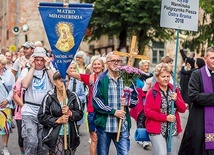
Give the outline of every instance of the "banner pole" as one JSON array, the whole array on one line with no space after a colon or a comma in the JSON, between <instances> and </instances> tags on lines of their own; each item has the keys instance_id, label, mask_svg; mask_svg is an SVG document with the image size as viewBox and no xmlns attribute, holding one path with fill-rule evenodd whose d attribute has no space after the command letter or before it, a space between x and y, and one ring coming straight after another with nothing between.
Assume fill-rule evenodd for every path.
<instances>
[{"instance_id":1,"label":"banner pole","mask_svg":"<svg viewBox=\"0 0 214 155\"><path fill-rule=\"evenodd\" d=\"M64 124L63 123L64 129L64 150L67 150L67 125L66 127L67 124L68 123ZM65 84L63 84L63 105L66 105L66 100L67 96L66 91Z\"/></svg>"},{"instance_id":2,"label":"banner pole","mask_svg":"<svg viewBox=\"0 0 214 155\"><path fill-rule=\"evenodd\" d=\"M69 7L69 0L64 0L63 6L65 7Z\"/></svg>"},{"instance_id":3,"label":"banner pole","mask_svg":"<svg viewBox=\"0 0 214 155\"><path fill-rule=\"evenodd\" d=\"M66 125L68 124L64 124L64 150L67 150L67 126ZM66 105L66 99L67 97L66 90L65 86L66 82L64 82L63 89L63 105ZM63 7L68 7L69 5L68 0L64 0Z\"/></svg>"},{"instance_id":4,"label":"banner pole","mask_svg":"<svg viewBox=\"0 0 214 155\"><path fill-rule=\"evenodd\" d=\"M176 74L177 70L176 72L177 68L177 60L178 54L179 38L179 30L180 32L179 28L177 31L176 46L175 62L173 75L173 92L175 92L176 86L176 76L177 72ZM172 138L172 128L173 124L171 121L170 125L170 129L168 139L168 144L167 151L170 152L171 152ZM171 114L174 115L174 101L172 101L171 106Z\"/></svg>"}]
</instances>

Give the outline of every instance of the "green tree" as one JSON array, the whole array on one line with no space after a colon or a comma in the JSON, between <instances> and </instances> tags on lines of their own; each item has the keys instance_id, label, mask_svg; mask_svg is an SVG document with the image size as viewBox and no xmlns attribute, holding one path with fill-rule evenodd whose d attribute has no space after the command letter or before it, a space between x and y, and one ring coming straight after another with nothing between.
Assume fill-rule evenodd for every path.
<instances>
[{"instance_id":1,"label":"green tree","mask_svg":"<svg viewBox=\"0 0 214 155\"><path fill-rule=\"evenodd\" d=\"M160 22L161 0L84 0L84 2L93 3L95 4L94 8L94 12L89 26L92 30L91 40L99 39L101 35L105 34L112 35L118 35L120 42L119 48L124 46L125 48L126 44L127 37L131 38L132 35L137 35L139 44L137 45L141 55L146 44L147 46L150 41L163 41L170 39L172 39L174 30L160 27ZM212 45L214 40L214 13L214 0L200 0L200 6L204 11L203 16L203 20L199 22L198 32L186 31L182 31L190 36L194 36L192 40L184 42L184 46L197 51L197 53L201 52L203 53L205 49L203 45L207 42L208 46Z\"/></svg>"},{"instance_id":2,"label":"green tree","mask_svg":"<svg viewBox=\"0 0 214 155\"><path fill-rule=\"evenodd\" d=\"M163 41L170 38L173 32L169 29L165 29L160 27L160 22L161 0L85 0L85 2L91 3L95 4L94 8L94 12L89 26L91 28L92 32L91 40L99 39L103 34L114 35L118 35L120 42L119 48L126 46L127 35L130 39L132 35L136 35L138 39L139 44L137 45L141 55L146 44L148 46L148 42L159 39Z\"/></svg>"},{"instance_id":3,"label":"green tree","mask_svg":"<svg viewBox=\"0 0 214 155\"><path fill-rule=\"evenodd\" d=\"M199 25L198 30L197 32L187 32L187 35L193 36L193 39L184 43L186 47L190 48L191 52L192 51L196 50L197 53L201 53L201 56L203 56L205 51L206 50L204 45L207 44L209 48L209 46L213 45L214 37L214 1L212 0L200 0L200 7L205 11L201 11L202 15L202 21L199 21Z\"/></svg>"}]
</instances>

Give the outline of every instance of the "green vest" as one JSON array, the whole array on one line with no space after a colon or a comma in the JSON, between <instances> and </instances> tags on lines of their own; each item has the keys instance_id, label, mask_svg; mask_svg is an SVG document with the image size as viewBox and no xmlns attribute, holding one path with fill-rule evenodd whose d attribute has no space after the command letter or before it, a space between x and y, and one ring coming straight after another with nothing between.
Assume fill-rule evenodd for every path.
<instances>
[{"instance_id":1,"label":"green vest","mask_svg":"<svg viewBox=\"0 0 214 155\"><path fill-rule=\"evenodd\" d=\"M105 76L104 79L103 79L99 81L101 85L97 88L103 99L103 103L106 105L108 105L108 90L109 80L108 76ZM108 115L100 113L99 111L96 111L96 117L94 122L96 126L101 127L104 129L106 128L106 124ZM129 112L129 108L127 107L125 107L126 114L126 118L128 123L128 128L130 131L131 125L131 120ZM113 116L116 110L115 109L111 109L113 110L109 113ZM119 119L118 120L119 122Z\"/></svg>"}]
</instances>

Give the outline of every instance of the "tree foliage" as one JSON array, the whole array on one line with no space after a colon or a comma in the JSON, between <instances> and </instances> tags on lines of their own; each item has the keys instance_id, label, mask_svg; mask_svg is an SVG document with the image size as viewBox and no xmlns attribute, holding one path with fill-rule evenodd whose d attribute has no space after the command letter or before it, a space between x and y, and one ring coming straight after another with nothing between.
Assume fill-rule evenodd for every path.
<instances>
[{"instance_id":1,"label":"tree foliage","mask_svg":"<svg viewBox=\"0 0 214 155\"><path fill-rule=\"evenodd\" d=\"M132 35L137 35L139 44L138 43L138 48L141 54L143 53L144 46L148 44L149 41L163 41L170 39L172 39L174 30L160 27L161 0L84 0L84 2L90 3L94 3L94 12L91 21L89 25L92 31L92 36L90 36L91 41L92 40L100 39L101 35L106 34L110 36L117 35L120 41L119 47L125 47L127 38L131 38ZM213 36L214 30L214 13L214 0L200 0L200 7L204 10L203 19L202 21L199 21L199 25L198 32L183 31L186 35L194 36L193 39L184 43L186 47L190 48L190 50L197 50L198 53L201 52L201 48L204 52L203 46L206 42L210 47L214 40ZM208 20L210 21L208 24Z\"/></svg>"},{"instance_id":2,"label":"tree foliage","mask_svg":"<svg viewBox=\"0 0 214 155\"><path fill-rule=\"evenodd\" d=\"M190 48L191 52L192 51L196 50L197 53L201 53L202 57L204 53L206 46L203 45L207 44L208 47L212 45L213 45L214 37L214 1L212 0L200 0L200 7L205 11L201 11L202 15L202 21L199 21L199 25L198 30L197 32L187 32L187 35L193 36L193 39L189 41L186 42L186 47Z\"/></svg>"},{"instance_id":3,"label":"tree foliage","mask_svg":"<svg viewBox=\"0 0 214 155\"><path fill-rule=\"evenodd\" d=\"M92 34L91 39L93 40L98 39L104 34L113 35L117 35L120 40L120 47L126 46L126 40L128 35L129 39L132 35L137 35L139 44L137 49L140 49L140 53L142 53L145 45L151 40L160 39L165 40L163 39L168 39L172 36L172 32L168 29L168 30L160 27L160 22L161 0L85 0L85 2L93 3L95 4L94 8L94 12L89 26L92 30Z\"/></svg>"}]
</instances>

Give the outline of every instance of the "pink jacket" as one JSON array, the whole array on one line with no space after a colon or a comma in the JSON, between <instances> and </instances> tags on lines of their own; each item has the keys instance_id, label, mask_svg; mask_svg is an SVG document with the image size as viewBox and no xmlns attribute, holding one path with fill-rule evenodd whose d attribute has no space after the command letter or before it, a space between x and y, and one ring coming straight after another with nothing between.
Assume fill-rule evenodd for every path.
<instances>
[{"instance_id":1,"label":"pink jacket","mask_svg":"<svg viewBox=\"0 0 214 155\"><path fill-rule=\"evenodd\" d=\"M21 91L21 93L19 97L22 99L23 95L23 89L21 85L21 81L22 80L18 79L15 84L14 88L13 89L14 93L18 91ZM21 107L19 106L17 105L19 104L15 104L16 106L14 117L15 120L21 120L22 118L21 111Z\"/></svg>"},{"instance_id":2,"label":"pink jacket","mask_svg":"<svg viewBox=\"0 0 214 155\"><path fill-rule=\"evenodd\" d=\"M147 118L145 123L146 129L148 133L159 134L160 134L161 130L161 122L166 122L167 120L167 115L162 113L161 110L161 96L159 87L159 83L156 82L154 86L147 92L145 105L144 107L144 111ZM182 132L180 117L178 112L184 113L186 109L186 107L185 103L182 98L179 90L177 88L176 90L177 96L177 100L174 102L177 108L175 113L177 124L177 129L178 133ZM156 96L154 97L153 89L155 92L156 90ZM172 86L173 85L169 84L170 89L172 90Z\"/></svg>"}]
</instances>

